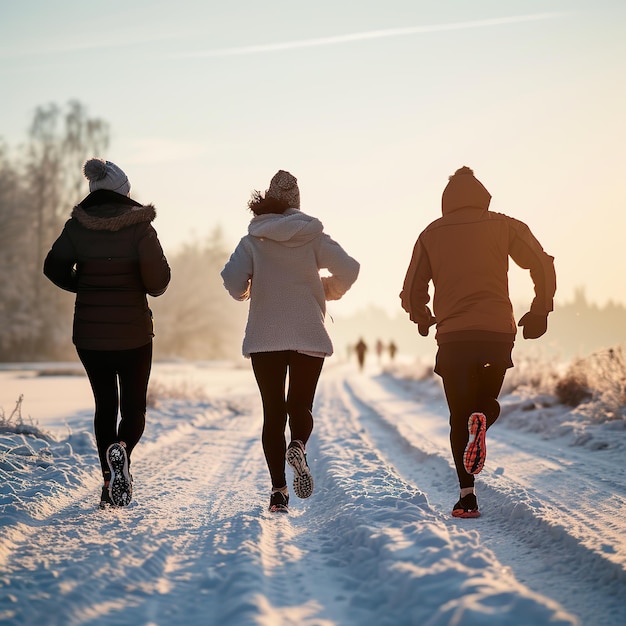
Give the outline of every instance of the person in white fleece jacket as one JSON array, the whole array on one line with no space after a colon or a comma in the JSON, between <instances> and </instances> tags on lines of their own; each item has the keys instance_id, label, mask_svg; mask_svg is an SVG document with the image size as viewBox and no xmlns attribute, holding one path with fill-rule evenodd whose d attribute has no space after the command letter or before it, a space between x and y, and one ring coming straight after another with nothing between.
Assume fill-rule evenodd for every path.
<instances>
[{"instance_id":1,"label":"person in white fleece jacket","mask_svg":"<svg viewBox=\"0 0 626 626\"><path fill-rule=\"evenodd\" d=\"M296 178L282 169L275 174L265 195L254 191L248 205L254 216L249 225L247 235L242 238L221 273L225 287L233 298L241 301L250 300L248 319L243 342L243 355L250 358L262 399L264 420L262 435L262 444L272 483L269 511L287 511L289 496L285 471L285 459L294 470L293 490L298 497L307 499L313 492L313 480L306 459L306 444L313 429L312 407L316 388L325 358L333 353L333 346L325 326L325 300L339 300L357 279L360 265L325 233L321 221L300 211L300 196ZM287 448L285 436L288 419L292 441ZM327 270L328 276L320 276L320 270ZM285 395L287 374L290 384Z\"/></svg>"}]
</instances>

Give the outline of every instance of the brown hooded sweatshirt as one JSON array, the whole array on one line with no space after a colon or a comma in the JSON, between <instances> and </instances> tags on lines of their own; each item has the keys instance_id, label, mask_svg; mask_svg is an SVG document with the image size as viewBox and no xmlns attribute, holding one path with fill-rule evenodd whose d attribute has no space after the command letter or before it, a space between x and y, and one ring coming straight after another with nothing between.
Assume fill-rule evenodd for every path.
<instances>
[{"instance_id":1,"label":"brown hooded sweatshirt","mask_svg":"<svg viewBox=\"0 0 626 626\"><path fill-rule=\"evenodd\" d=\"M545 252L526 224L503 214L489 211L491 195L474 176L471 169L463 167L452 176L442 195L442 217L430 224L420 235L415 245L400 297L402 306L413 322L427 326L430 320L428 287L431 279L434 285L433 311L437 325L436 339L438 344L456 341L514 341L516 326L508 290L509 256L519 267L529 269L536 293L530 311L540 315L546 315L553 310L553 298L556 288L556 279L553 258Z\"/></svg>"}]
</instances>

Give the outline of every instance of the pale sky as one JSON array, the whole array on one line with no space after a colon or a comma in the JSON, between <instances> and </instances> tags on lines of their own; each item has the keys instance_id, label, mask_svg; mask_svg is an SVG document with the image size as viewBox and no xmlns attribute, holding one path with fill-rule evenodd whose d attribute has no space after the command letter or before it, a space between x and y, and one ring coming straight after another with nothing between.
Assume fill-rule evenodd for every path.
<instances>
[{"instance_id":1,"label":"pale sky","mask_svg":"<svg viewBox=\"0 0 626 626\"><path fill-rule=\"evenodd\" d=\"M414 243L421 230L440 215L441 192L454 170L468 164L493 196L491 208L526 222L557 263L557 303L571 301L577 288L583 288L590 301L626 303L626 2L622 0L475 0L429 1L415 0L319 0L315 2L239 0L111 0L100 3L56 0L0 1L0 82L3 91L0 136L12 146L24 140L36 106L79 100L92 116L108 121L113 136L108 154L96 155L114 161L129 175L135 200L155 203L158 215L155 226L167 254L191 239L200 240L219 226L232 249L246 230L250 217L246 204L253 189L265 190L276 169L287 169L299 179L303 211L321 218L327 232L361 263L361 276L342 302L331 305L330 314L344 315L373 303L393 313L400 311L398 296ZM511 270L512 300L530 303L532 291L528 273Z\"/></svg>"}]
</instances>

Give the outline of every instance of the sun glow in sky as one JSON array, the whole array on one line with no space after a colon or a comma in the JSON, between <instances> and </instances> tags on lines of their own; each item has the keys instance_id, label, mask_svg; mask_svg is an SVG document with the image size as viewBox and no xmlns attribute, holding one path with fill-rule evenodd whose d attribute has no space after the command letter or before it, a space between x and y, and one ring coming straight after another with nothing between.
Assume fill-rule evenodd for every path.
<instances>
[{"instance_id":1,"label":"sun glow in sky","mask_svg":"<svg viewBox=\"0 0 626 626\"><path fill-rule=\"evenodd\" d=\"M462 165L470 166L493 196L491 208L525 221L556 261L558 282L557 301L570 301L581 286L590 301L626 303L626 182L626 4L621 0L511 0L505 3L493 0L428 2L417 0L321 0L314 3L248 0L112 1L102 3L34 0L27 2L0 2L0 77L3 95L0 135L12 147L24 140L36 106L80 100L91 115L108 121L113 135L109 154L100 155L119 164L130 177L135 199L156 204L158 215L155 225L167 254L186 241L201 239L219 226L230 248L245 232L250 216L245 206L252 189L265 189L276 169L287 169L299 178L303 210L322 219L327 232L362 264L361 276L346 298L332 307L334 314L348 313L372 303L393 313L400 310L398 296L417 234L440 214L440 197L449 175ZM529 303L532 291L527 272L511 271L512 299Z\"/></svg>"}]
</instances>

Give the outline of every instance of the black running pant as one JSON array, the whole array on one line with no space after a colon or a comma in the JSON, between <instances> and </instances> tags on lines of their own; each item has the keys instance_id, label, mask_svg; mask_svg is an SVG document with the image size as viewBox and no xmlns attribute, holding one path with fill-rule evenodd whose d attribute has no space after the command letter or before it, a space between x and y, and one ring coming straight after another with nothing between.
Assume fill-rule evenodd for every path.
<instances>
[{"instance_id":1,"label":"black running pant","mask_svg":"<svg viewBox=\"0 0 626 626\"><path fill-rule=\"evenodd\" d=\"M108 351L77 349L78 356L83 364L91 385L95 401L94 431L104 480L110 480L110 472L106 458L106 450L112 443L124 441L129 460L133 449L140 439L144 431L146 414L147 390L151 369L152 355L152 342L138 348L126 350ZM118 408L121 419L118 426Z\"/></svg>"},{"instance_id":2,"label":"black running pant","mask_svg":"<svg viewBox=\"0 0 626 626\"><path fill-rule=\"evenodd\" d=\"M441 376L450 413L450 438L452 454L461 488L472 487L474 483L474 475L467 473L464 467L463 456L468 440L468 421L471 414L477 411L486 415L488 428L496 421L500 413L500 406L497 399L502 387L507 368L514 366L511 360L512 343L504 342L472 342L443 343L438 350L436 360L435 372Z\"/></svg>"},{"instance_id":3,"label":"black running pant","mask_svg":"<svg viewBox=\"0 0 626 626\"><path fill-rule=\"evenodd\" d=\"M251 355L252 366L262 399L263 417L262 444L273 487L277 489L286 485L285 462L286 447L285 430L288 419L292 440L299 440L306 444L313 429L313 420L312 411L315 392L325 358L311 356L292 351L271 352L255 353ZM287 394L285 395L287 374L289 379Z\"/></svg>"}]
</instances>

